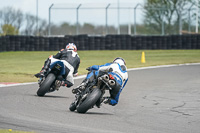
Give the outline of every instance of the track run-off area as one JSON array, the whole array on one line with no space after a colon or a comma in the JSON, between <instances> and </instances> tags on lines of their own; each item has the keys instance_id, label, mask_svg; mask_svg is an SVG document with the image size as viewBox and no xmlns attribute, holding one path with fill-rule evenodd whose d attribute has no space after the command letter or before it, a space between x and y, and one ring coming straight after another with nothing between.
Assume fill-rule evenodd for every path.
<instances>
[{"instance_id":1,"label":"track run-off area","mask_svg":"<svg viewBox=\"0 0 200 133\"><path fill-rule=\"evenodd\" d=\"M95 108L89 110L86 114L80 114L76 112L70 112L68 108L71 103L74 99L74 94L71 93L72 88L61 87L60 90L52 93L48 93L45 97L38 97L36 94L38 87L38 83L33 83L12 85L0 86L0 129L10 129L24 131L33 131L37 133L116 133L198 133L200 130L200 63L196 63L194 64L170 65L154 67L128 69L129 79L126 86L120 96L118 105L112 106L102 104L101 108L93 107ZM84 76L76 78L74 87L80 84Z\"/></svg>"}]
</instances>

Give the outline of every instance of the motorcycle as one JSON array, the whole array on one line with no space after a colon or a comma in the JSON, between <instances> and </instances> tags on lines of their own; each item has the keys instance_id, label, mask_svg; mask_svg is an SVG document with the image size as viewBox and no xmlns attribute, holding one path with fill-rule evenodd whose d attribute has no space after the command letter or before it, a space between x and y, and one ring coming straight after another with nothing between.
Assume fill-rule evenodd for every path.
<instances>
[{"instance_id":1,"label":"motorcycle","mask_svg":"<svg viewBox=\"0 0 200 133\"><path fill-rule=\"evenodd\" d=\"M52 92L56 90L59 90L60 87L62 82L64 79L63 75L65 75L65 67L63 62L61 61L57 61L51 64L50 65L49 69L46 71L45 75L38 80L39 88L37 92L38 97L39 96L43 96L47 93Z\"/></svg>"},{"instance_id":2,"label":"motorcycle","mask_svg":"<svg viewBox=\"0 0 200 133\"><path fill-rule=\"evenodd\" d=\"M110 74L107 72L101 72L100 70L99 75L96 79L91 82L88 83L84 90L77 89L79 90L78 91L75 96L75 101L71 103L70 107L69 108L70 111L75 111L76 109L78 113L86 113L89 109L93 108L95 104L98 105L100 105L103 101L103 95L104 95L106 90L111 90L115 87L117 83L115 79L112 74Z\"/></svg>"}]
</instances>

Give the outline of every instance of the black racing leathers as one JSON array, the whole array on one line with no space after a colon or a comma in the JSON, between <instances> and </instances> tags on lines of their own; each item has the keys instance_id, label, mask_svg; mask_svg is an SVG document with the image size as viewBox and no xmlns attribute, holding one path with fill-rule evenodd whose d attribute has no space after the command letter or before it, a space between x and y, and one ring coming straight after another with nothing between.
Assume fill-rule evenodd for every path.
<instances>
[{"instance_id":1,"label":"black racing leathers","mask_svg":"<svg viewBox=\"0 0 200 133\"><path fill-rule=\"evenodd\" d=\"M72 67L73 65L74 70L73 74L79 73L78 72L79 65L80 63L80 59L77 53L78 52L70 51L72 50L69 51L65 49L63 49L60 51L55 55L52 57L54 58L62 60L66 60Z\"/></svg>"}]
</instances>

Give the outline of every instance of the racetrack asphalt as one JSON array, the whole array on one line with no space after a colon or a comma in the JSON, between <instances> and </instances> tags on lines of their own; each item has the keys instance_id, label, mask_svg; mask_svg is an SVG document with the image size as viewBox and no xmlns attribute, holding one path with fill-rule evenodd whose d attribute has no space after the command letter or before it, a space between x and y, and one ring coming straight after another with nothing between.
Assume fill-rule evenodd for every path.
<instances>
[{"instance_id":1,"label":"racetrack asphalt","mask_svg":"<svg viewBox=\"0 0 200 133\"><path fill-rule=\"evenodd\" d=\"M27 131L34 131L37 133L114 133L198 133L200 130L200 64L192 64L190 65L180 65L176 66L136 70L132 71L128 71L129 75L129 80L126 86L120 95L120 99L118 105L114 106L115 107L103 104L100 108L94 108L90 110L85 114L80 114L76 112L70 112L68 108L70 104L74 99L74 95L70 92L72 88L61 87L60 90L52 93L48 93L45 97L38 97L36 94L38 87L37 83L33 84L5 87L0 87L0 129L9 129ZM83 79L77 79L75 82L75 86L79 85Z\"/></svg>"}]
</instances>

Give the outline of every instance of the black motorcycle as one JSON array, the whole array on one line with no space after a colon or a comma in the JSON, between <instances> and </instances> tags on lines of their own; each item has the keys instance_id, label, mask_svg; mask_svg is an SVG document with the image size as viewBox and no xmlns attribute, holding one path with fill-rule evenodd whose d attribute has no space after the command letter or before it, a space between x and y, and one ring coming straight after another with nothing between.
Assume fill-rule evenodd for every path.
<instances>
[{"instance_id":1,"label":"black motorcycle","mask_svg":"<svg viewBox=\"0 0 200 133\"><path fill-rule=\"evenodd\" d=\"M101 103L106 90L111 90L115 87L117 83L113 76L107 72L99 72L99 76L93 80L94 81L88 83L84 90L78 90L77 94L75 96L75 101L71 103L70 108L69 106L70 111L75 111L76 109L78 113L85 113L90 109L94 107L96 105L100 105Z\"/></svg>"},{"instance_id":2,"label":"black motorcycle","mask_svg":"<svg viewBox=\"0 0 200 133\"><path fill-rule=\"evenodd\" d=\"M43 96L47 93L52 92L59 89L61 85L61 84L64 79L63 75L65 75L65 68L64 63L60 61L58 61L54 62L54 63L50 65L50 67L45 74L44 77L40 77L39 81L38 79L39 88L37 92L38 97L39 96Z\"/></svg>"}]
</instances>

